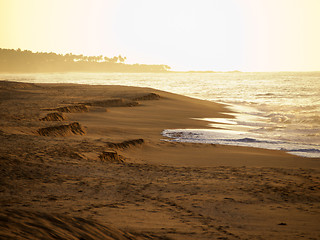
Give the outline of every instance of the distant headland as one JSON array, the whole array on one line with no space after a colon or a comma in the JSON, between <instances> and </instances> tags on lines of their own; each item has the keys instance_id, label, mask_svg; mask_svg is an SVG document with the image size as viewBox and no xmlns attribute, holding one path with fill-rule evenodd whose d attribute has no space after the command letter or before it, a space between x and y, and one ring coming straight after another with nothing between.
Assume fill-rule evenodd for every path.
<instances>
[{"instance_id":1,"label":"distant headland","mask_svg":"<svg viewBox=\"0 0 320 240\"><path fill-rule=\"evenodd\" d=\"M131 64L125 64L126 57L116 56L110 58L102 55L96 56L91 56L77 55L70 53L64 55L51 52L33 52L29 50L13 49L4 49L0 48L0 72L5 73L27 73L50 72L125 72L127 73L134 72L138 73L143 72L157 73L168 72L171 68L167 65Z\"/></svg>"}]
</instances>

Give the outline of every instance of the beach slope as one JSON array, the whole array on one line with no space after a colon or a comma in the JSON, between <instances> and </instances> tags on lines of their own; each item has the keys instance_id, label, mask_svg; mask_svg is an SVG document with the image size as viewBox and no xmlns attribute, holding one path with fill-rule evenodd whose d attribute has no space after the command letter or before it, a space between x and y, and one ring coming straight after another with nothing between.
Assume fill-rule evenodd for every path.
<instances>
[{"instance_id":1,"label":"beach slope","mask_svg":"<svg viewBox=\"0 0 320 240\"><path fill-rule=\"evenodd\" d=\"M319 184L319 159L311 159L290 155L285 152L245 147L170 142L160 134L165 129L208 128L207 122L192 118L206 118L229 117L228 112L224 105L200 100L152 89L121 86L104 86L64 84L37 84L0 81L0 98L1 218L0 236L15 239L51 239L59 238L72 239L278 239L320 238L318 225L320 201Z\"/></svg>"}]
</instances>

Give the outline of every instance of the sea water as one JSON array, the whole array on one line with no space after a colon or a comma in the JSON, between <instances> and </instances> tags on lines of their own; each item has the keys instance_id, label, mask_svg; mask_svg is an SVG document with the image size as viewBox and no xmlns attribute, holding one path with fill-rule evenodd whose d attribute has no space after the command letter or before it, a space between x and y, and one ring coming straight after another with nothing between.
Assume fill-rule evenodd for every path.
<instances>
[{"instance_id":1,"label":"sea water","mask_svg":"<svg viewBox=\"0 0 320 240\"><path fill-rule=\"evenodd\" d=\"M0 79L36 83L73 83L107 85L121 85L145 87L150 87L192 97L226 104L234 113L231 114L233 118L219 119L197 119L207 121L208 129L164 129L163 136L168 137L171 141L186 142L208 143L254 147L284 150L292 154L308 157L320 158L320 72L291 72L269 73L235 73L66 73L44 74L1 74Z\"/></svg>"}]
</instances>

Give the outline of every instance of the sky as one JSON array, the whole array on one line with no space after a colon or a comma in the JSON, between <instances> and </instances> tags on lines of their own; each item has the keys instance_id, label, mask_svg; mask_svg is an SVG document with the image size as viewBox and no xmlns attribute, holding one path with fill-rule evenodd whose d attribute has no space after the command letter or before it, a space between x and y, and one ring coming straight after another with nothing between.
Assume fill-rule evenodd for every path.
<instances>
[{"instance_id":1,"label":"sky","mask_svg":"<svg viewBox=\"0 0 320 240\"><path fill-rule=\"evenodd\" d=\"M173 70L252 71L320 71L320 0L0 0L0 48L18 49L44 52L69 53L91 55L104 55L110 57L120 54L127 57L127 63L166 64L171 66Z\"/></svg>"}]
</instances>

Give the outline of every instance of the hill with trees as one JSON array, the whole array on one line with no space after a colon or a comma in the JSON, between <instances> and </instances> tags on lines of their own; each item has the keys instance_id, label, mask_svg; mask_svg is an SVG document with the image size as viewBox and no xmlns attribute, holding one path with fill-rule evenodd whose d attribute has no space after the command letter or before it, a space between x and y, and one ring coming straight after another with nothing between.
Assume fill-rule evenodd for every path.
<instances>
[{"instance_id":1,"label":"hill with trees","mask_svg":"<svg viewBox=\"0 0 320 240\"><path fill-rule=\"evenodd\" d=\"M171 68L166 65L131 64L125 64L126 57L116 56L110 58L102 55L96 56L91 56L77 55L70 53L64 55L51 52L50 53L44 52L34 52L27 50L22 51L21 49L13 50L15 49L4 49L0 48L0 72L7 73L18 73L47 72L168 72Z\"/></svg>"}]
</instances>

